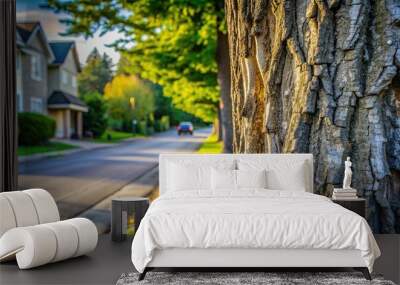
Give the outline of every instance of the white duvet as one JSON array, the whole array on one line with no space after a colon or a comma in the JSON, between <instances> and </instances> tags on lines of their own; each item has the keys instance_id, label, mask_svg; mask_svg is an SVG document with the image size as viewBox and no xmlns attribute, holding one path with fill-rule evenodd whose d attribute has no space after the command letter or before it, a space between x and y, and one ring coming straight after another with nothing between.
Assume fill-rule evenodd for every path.
<instances>
[{"instance_id":1,"label":"white duvet","mask_svg":"<svg viewBox=\"0 0 400 285\"><path fill-rule=\"evenodd\" d=\"M366 220L358 215L332 202L326 197L309 193L297 191L279 191L250 189L231 192L209 193L190 191L175 192L164 194L153 202L141 223L132 243L132 261L136 269L141 273L152 259L154 250L169 248L245 248L338 249L359 249L367 266L371 272L374 261L381 254Z\"/></svg>"}]
</instances>

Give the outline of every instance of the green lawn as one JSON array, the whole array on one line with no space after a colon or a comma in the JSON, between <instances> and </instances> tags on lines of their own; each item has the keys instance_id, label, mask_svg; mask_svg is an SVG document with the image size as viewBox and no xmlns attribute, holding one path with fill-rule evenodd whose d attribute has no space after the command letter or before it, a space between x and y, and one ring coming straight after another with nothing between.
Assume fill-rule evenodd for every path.
<instances>
[{"instance_id":1,"label":"green lawn","mask_svg":"<svg viewBox=\"0 0 400 285\"><path fill-rule=\"evenodd\" d=\"M45 145L33 146L20 146L18 149L18 155L21 156L27 156L40 153L44 153L60 151L78 148L75 146L63 143L55 142L51 142Z\"/></svg>"},{"instance_id":2,"label":"green lawn","mask_svg":"<svg viewBox=\"0 0 400 285\"><path fill-rule=\"evenodd\" d=\"M223 144L222 141L218 141L217 139L217 135L216 134L212 134L203 142L200 148L197 152L197 153L204 154L215 154L222 153L223 148Z\"/></svg>"},{"instance_id":3,"label":"green lawn","mask_svg":"<svg viewBox=\"0 0 400 285\"><path fill-rule=\"evenodd\" d=\"M119 142L122 140L135 137L143 137L143 135L128 133L130 132L124 132L111 130L107 130L100 138L96 138L92 140L95 142L102 143L114 143ZM111 137L111 139L108 138L108 135L112 136Z\"/></svg>"}]
</instances>

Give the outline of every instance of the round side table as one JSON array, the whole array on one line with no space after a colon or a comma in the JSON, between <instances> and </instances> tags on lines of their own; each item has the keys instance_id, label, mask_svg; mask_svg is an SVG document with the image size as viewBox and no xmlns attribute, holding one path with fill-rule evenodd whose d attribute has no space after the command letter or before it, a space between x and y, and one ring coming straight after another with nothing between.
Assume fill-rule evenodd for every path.
<instances>
[{"instance_id":1,"label":"round side table","mask_svg":"<svg viewBox=\"0 0 400 285\"><path fill-rule=\"evenodd\" d=\"M117 197L112 199L111 227L111 233L112 241L123 241L129 238L133 238L139 226L140 222L144 216L149 206L149 199L140 197Z\"/></svg>"}]
</instances>

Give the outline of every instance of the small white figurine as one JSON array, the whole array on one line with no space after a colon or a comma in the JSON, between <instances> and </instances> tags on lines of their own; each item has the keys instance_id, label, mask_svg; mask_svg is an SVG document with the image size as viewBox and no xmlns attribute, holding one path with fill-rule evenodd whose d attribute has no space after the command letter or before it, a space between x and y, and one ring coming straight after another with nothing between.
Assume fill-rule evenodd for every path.
<instances>
[{"instance_id":1,"label":"small white figurine","mask_svg":"<svg viewBox=\"0 0 400 285\"><path fill-rule=\"evenodd\" d=\"M347 157L347 159L345 162L345 169L343 183L343 189L352 189L351 186L352 174L351 165L352 167L352 162L350 161L350 157Z\"/></svg>"}]
</instances>

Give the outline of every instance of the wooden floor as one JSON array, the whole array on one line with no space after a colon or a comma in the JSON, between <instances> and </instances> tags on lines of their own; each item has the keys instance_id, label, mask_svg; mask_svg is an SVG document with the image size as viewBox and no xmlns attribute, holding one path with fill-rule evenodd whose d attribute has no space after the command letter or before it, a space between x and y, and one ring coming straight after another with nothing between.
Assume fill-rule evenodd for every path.
<instances>
[{"instance_id":1,"label":"wooden floor","mask_svg":"<svg viewBox=\"0 0 400 285\"><path fill-rule=\"evenodd\" d=\"M80 257L28 270L19 270L15 262L9 262L0 265L0 285L23 284L115 284L122 273L131 272L135 270L131 262L130 255L131 241L119 243L111 242L109 235L101 235L96 250L87 256ZM383 274L385 278L400 284L400 235L377 235L376 238L382 253L382 257L377 260L374 269L376 273Z\"/></svg>"}]
</instances>

